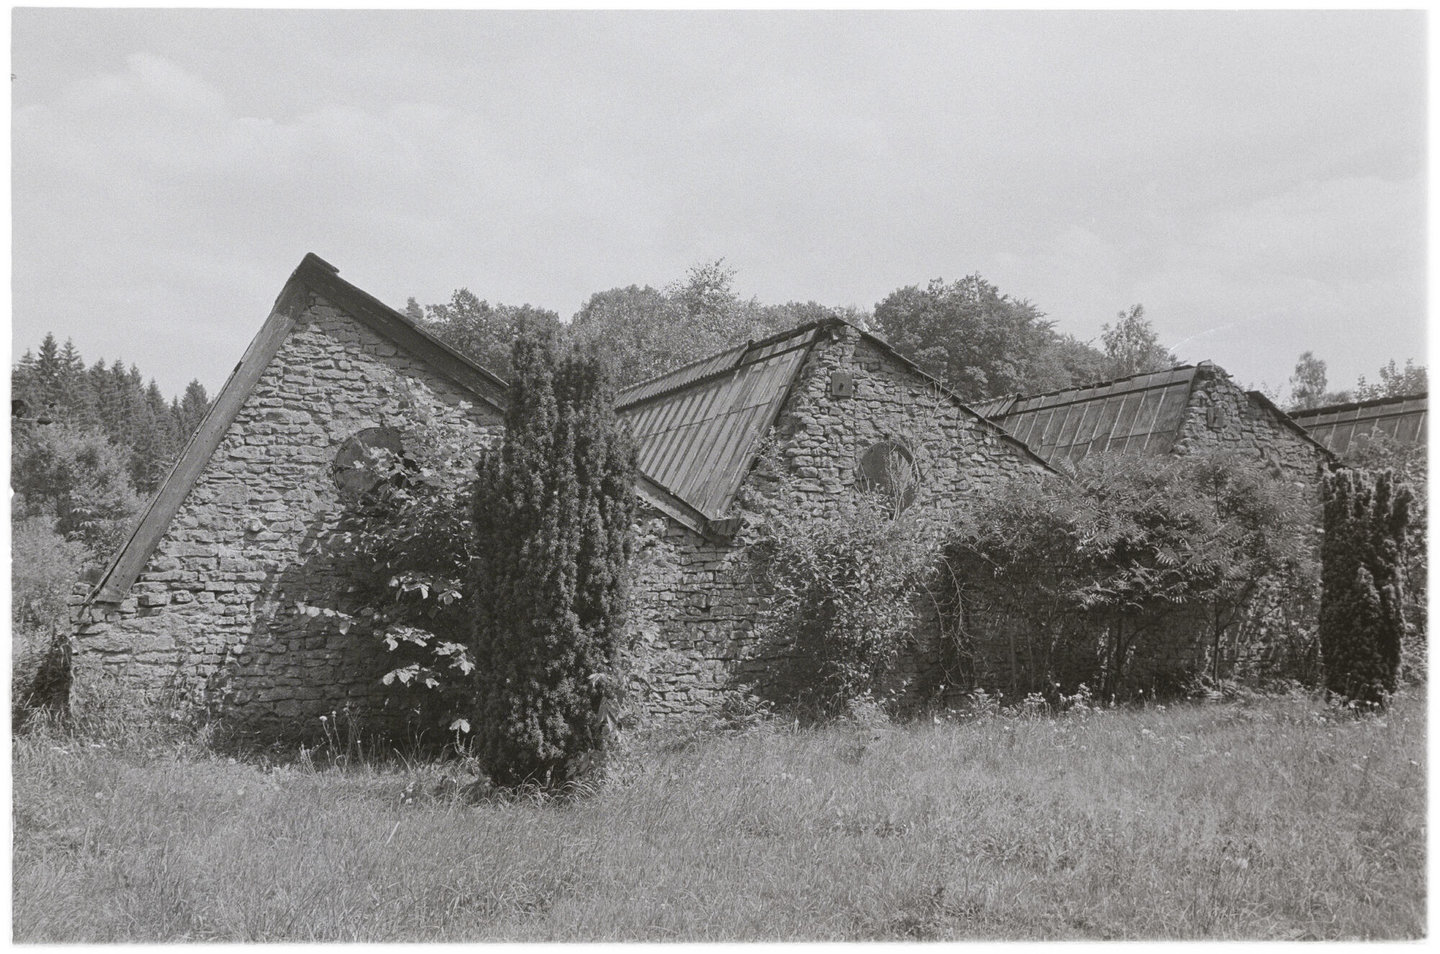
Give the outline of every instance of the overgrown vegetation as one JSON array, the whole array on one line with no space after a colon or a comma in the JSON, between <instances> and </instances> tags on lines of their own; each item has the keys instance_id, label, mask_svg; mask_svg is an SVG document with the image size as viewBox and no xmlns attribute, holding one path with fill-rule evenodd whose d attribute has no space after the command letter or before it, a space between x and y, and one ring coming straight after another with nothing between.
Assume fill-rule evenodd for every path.
<instances>
[{"instance_id":1,"label":"overgrown vegetation","mask_svg":"<svg viewBox=\"0 0 1440 954\"><path fill-rule=\"evenodd\" d=\"M829 717L880 702L897 655L914 645L915 628L923 610L922 597L936 572L939 533L914 511L902 511L895 499L880 492L858 492L841 497L834 508L818 514L797 505L796 495L785 492L784 480L762 515L754 515L740 541L752 578L764 585L767 596L755 627L758 645L753 684L763 697L809 716Z\"/></svg>"},{"instance_id":2,"label":"overgrown vegetation","mask_svg":"<svg viewBox=\"0 0 1440 954\"><path fill-rule=\"evenodd\" d=\"M530 781L560 784L584 773L593 753L601 752L624 680L616 665L624 626L634 510L633 484L635 449L627 428L614 416L612 388L599 362L572 352L558 356L554 334L543 332L519 336L512 353L513 375L501 450L482 457L475 486L472 518L476 537L473 646L476 666L475 702L470 723L480 757L492 779L505 786Z\"/></svg>"},{"instance_id":3,"label":"overgrown vegetation","mask_svg":"<svg viewBox=\"0 0 1440 954\"><path fill-rule=\"evenodd\" d=\"M1402 638L1401 661L1401 678L1416 684L1423 682L1427 667L1428 592L1428 447L1423 443L1415 445L1402 444L1380 432L1357 436L1345 454L1345 464L1374 473L1390 470L1404 482L1410 492L1409 516L1403 545L1405 634Z\"/></svg>"},{"instance_id":4,"label":"overgrown vegetation","mask_svg":"<svg viewBox=\"0 0 1440 954\"><path fill-rule=\"evenodd\" d=\"M1239 456L1211 455L1189 458L1103 457L1083 462L1071 476L1024 479L966 508L945 557L953 590L946 605L960 635L955 651L964 674L1018 693L1072 691L1084 683L1109 698L1141 692L1171 694L1188 689L1198 677L1227 678L1258 641L1263 644L1271 675L1299 676L1307 642L1312 638L1315 574L1313 533L1302 490Z\"/></svg>"},{"instance_id":5,"label":"overgrown vegetation","mask_svg":"<svg viewBox=\"0 0 1440 954\"><path fill-rule=\"evenodd\" d=\"M472 613L473 564L478 546L470 513L474 462L487 449L461 426L423 417L407 436L408 450L398 454L383 447L370 448L357 465L366 471L374 486L349 500L346 512L330 542L331 552L352 576L345 604L315 608L319 613L335 617L334 625L361 638L381 639L393 654L394 666L384 677L385 684L426 690L407 694L419 704L429 725L451 731L468 717L473 703L473 656L469 644Z\"/></svg>"},{"instance_id":6,"label":"overgrown vegetation","mask_svg":"<svg viewBox=\"0 0 1440 954\"><path fill-rule=\"evenodd\" d=\"M24 943L219 941L627 941L999 939L1418 939L1426 933L1425 698L1403 691L1385 715L1356 717L1304 695L1165 707L1098 709L1076 698L1062 714L1042 702L998 712L990 702L905 726L844 722L802 731L765 720L740 733L674 734L645 743L617 764L614 781L590 798L557 801L535 794L468 796L463 766L355 757L340 739L335 746L233 762L188 737L153 738L106 718L89 732L31 731L14 741L13 940Z\"/></svg>"},{"instance_id":7,"label":"overgrown vegetation","mask_svg":"<svg viewBox=\"0 0 1440 954\"><path fill-rule=\"evenodd\" d=\"M146 386L136 366L100 361L88 369L70 341L61 346L48 334L36 352L28 350L12 369L11 466L12 717L23 721L34 707L62 700L68 687L68 595L85 574L98 571L120 543L144 496L154 489L209 406L203 387L193 381L182 399L165 400L153 380Z\"/></svg>"},{"instance_id":8,"label":"overgrown vegetation","mask_svg":"<svg viewBox=\"0 0 1440 954\"><path fill-rule=\"evenodd\" d=\"M1324 476L1324 535L1320 629L1327 689L1341 698L1368 705L1382 705L1396 689L1404 630L1404 579L1403 552L1411 498L1408 488L1389 470L1374 475L1341 466Z\"/></svg>"}]
</instances>

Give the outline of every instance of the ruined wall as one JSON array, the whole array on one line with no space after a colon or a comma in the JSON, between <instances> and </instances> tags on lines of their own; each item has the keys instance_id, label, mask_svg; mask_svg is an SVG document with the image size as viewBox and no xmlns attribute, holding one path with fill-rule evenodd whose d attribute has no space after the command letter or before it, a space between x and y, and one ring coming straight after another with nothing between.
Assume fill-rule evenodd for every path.
<instances>
[{"instance_id":1,"label":"ruined wall","mask_svg":"<svg viewBox=\"0 0 1440 954\"><path fill-rule=\"evenodd\" d=\"M1180 455L1220 451L1228 451L1257 457L1274 464L1295 480L1304 482L1318 494L1319 476L1327 457L1324 450L1280 422L1274 413L1254 400L1224 373L1212 365L1202 364L1197 370L1194 388L1173 451Z\"/></svg>"},{"instance_id":2,"label":"ruined wall","mask_svg":"<svg viewBox=\"0 0 1440 954\"><path fill-rule=\"evenodd\" d=\"M378 681L388 667L384 650L374 639L340 632L332 619L307 615L304 605L343 606L349 581L344 566L327 553L327 540L343 507L329 470L341 442L367 426L399 428L409 448L419 429L452 428L477 440L499 433L499 417L479 400L315 295L255 387L126 598L117 605L94 604L81 612L73 664L76 692L120 693L129 702L174 696L215 712L238 727L270 734L309 735L319 729L319 716L348 708L361 723L396 718L401 701Z\"/></svg>"},{"instance_id":3,"label":"ruined wall","mask_svg":"<svg viewBox=\"0 0 1440 954\"><path fill-rule=\"evenodd\" d=\"M799 494L798 506L818 517L855 489L860 458L877 441L903 442L913 455L921 477L913 505L923 517L942 521L959 500L995 491L1011 477L1039 472L1039 465L1013 443L935 390L932 385L851 327L841 325L831 339L816 343L776 423L773 450L741 486L740 497L747 507L761 513L776 504L771 495L776 475L770 468L781 467L796 478L791 485ZM648 547L643 548L634 586L634 618L648 651L642 673L650 711L661 714L697 710L715 701L723 689L744 682L768 661L756 658L753 626L762 595L735 546L708 540L670 520L656 517ZM934 678L940 657L934 638L901 655L892 684L898 692ZM847 397L832 393L832 373L848 374L853 389Z\"/></svg>"}]
</instances>

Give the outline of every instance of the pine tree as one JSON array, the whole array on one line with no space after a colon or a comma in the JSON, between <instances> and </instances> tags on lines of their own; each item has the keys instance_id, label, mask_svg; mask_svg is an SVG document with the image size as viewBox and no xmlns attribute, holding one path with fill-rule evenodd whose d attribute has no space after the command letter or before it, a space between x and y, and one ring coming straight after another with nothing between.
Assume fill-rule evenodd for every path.
<instances>
[{"instance_id":1,"label":"pine tree","mask_svg":"<svg viewBox=\"0 0 1440 954\"><path fill-rule=\"evenodd\" d=\"M39 405L39 409L50 412L58 412L62 396L62 377L63 367L58 346L52 333L47 333L42 342L33 370L31 392Z\"/></svg>"},{"instance_id":2,"label":"pine tree","mask_svg":"<svg viewBox=\"0 0 1440 954\"><path fill-rule=\"evenodd\" d=\"M191 379L178 406L178 436L182 445L190 438L209 409L210 403L205 387L196 379Z\"/></svg>"},{"instance_id":3,"label":"pine tree","mask_svg":"<svg viewBox=\"0 0 1440 954\"><path fill-rule=\"evenodd\" d=\"M144 413L148 427L140 434L134 447L138 479L135 485L141 494L148 495L155 491L178 455L177 423L173 418L168 405L156 382L152 378L144 393Z\"/></svg>"},{"instance_id":4,"label":"pine tree","mask_svg":"<svg viewBox=\"0 0 1440 954\"><path fill-rule=\"evenodd\" d=\"M474 645L477 668L476 737L487 769L498 784L512 785L529 780L560 784L574 776L586 755L603 748L606 717L618 679L615 671L624 611L633 504L634 444L623 424L615 419L611 385L596 359L574 355L557 359L554 329L524 327L511 352L513 375L504 444L481 461L474 494L473 521L477 538Z\"/></svg>"},{"instance_id":5,"label":"pine tree","mask_svg":"<svg viewBox=\"0 0 1440 954\"><path fill-rule=\"evenodd\" d=\"M1396 688L1402 636L1405 630L1402 553L1412 494L1388 469L1374 476L1352 468L1338 468L1324 478L1324 539L1322 545L1322 589L1319 630L1327 690L1344 699L1367 704L1382 704Z\"/></svg>"}]
</instances>

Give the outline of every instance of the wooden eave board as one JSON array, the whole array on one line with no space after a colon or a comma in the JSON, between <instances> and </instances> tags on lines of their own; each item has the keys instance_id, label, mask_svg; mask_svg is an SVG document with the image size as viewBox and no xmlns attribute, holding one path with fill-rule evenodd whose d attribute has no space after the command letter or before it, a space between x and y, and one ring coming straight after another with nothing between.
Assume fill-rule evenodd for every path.
<instances>
[{"instance_id":1,"label":"wooden eave board","mask_svg":"<svg viewBox=\"0 0 1440 954\"><path fill-rule=\"evenodd\" d=\"M249 346L158 490L141 513L126 541L113 558L87 602L119 603L123 600L219 445L229 427L306 306L303 288L292 282L283 292L273 311Z\"/></svg>"}]
</instances>

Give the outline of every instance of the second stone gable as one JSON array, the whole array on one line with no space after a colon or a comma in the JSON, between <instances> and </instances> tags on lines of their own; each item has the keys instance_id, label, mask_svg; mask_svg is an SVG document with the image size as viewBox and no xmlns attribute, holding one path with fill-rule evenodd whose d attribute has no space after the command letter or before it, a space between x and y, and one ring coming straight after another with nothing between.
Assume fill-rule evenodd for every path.
<instances>
[{"instance_id":1,"label":"second stone gable","mask_svg":"<svg viewBox=\"0 0 1440 954\"><path fill-rule=\"evenodd\" d=\"M830 334L817 342L797 376L755 468L743 480L738 497L742 506L762 516L775 503L770 497L780 468L793 478L788 485L800 493L799 506L819 517L856 489L861 458L869 448L883 441L904 446L914 459L920 479L912 506L925 518L943 521L961 500L993 492L1007 480L1044 471L1043 465L1015 442L965 408L885 348L851 326L837 323ZM631 617L642 638L641 685L649 710L662 714L696 710L719 701L726 690L744 685L763 661L755 659L755 622L763 600L762 583L751 578L743 555L734 544L708 537L652 512L637 568ZM919 686L938 678L938 628L900 659L894 679L897 690Z\"/></svg>"}]
</instances>

